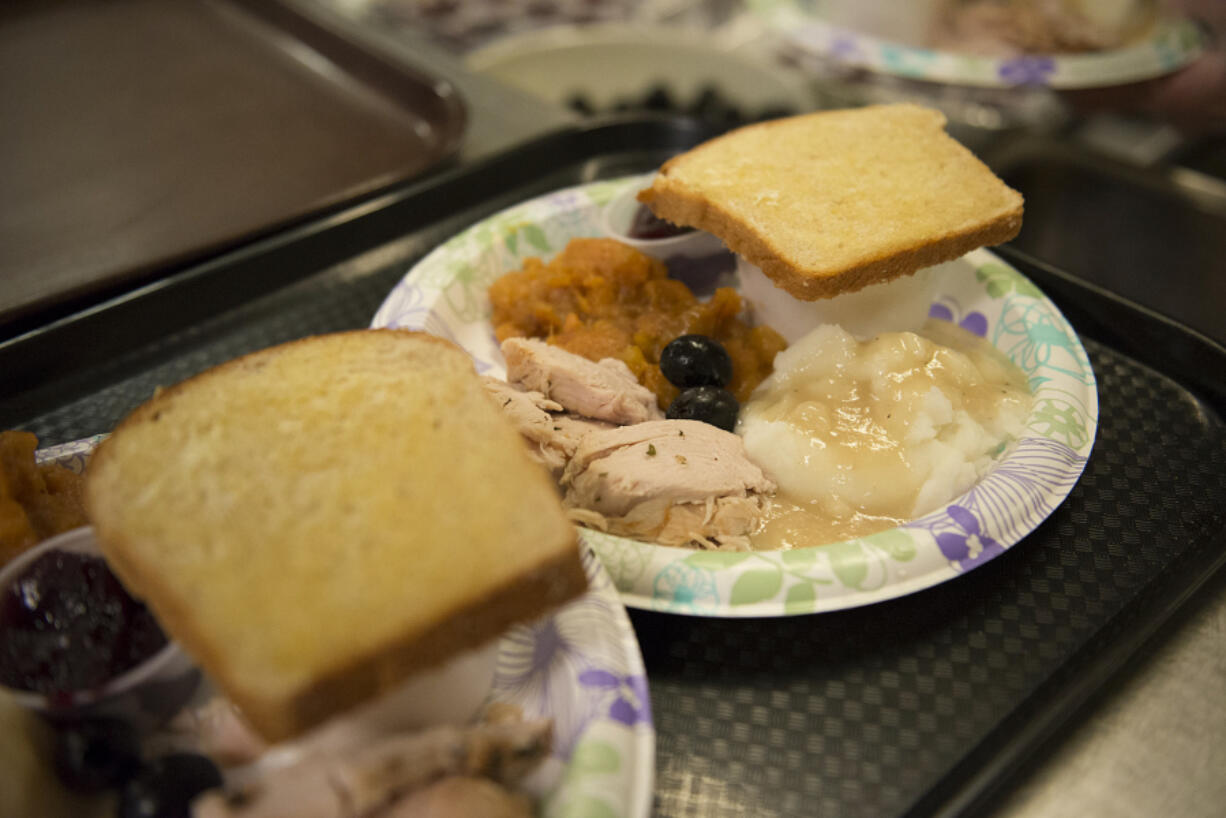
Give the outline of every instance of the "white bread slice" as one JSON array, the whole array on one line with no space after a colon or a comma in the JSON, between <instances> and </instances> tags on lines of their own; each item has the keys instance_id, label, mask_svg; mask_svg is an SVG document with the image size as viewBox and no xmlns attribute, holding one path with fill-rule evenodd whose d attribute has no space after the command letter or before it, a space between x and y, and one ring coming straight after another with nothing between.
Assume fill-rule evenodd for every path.
<instances>
[{"instance_id":1,"label":"white bread slice","mask_svg":"<svg viewBox=\"0 0 1226 818\"><path fill-rule=\"evenodd\" d=\"M978 247L1008 241L1021 230L1023 197L1005 185L973 154L945 133L942 113L907 103L808 114L742 127L667 161L639 197L661 219L713 233L793 296L803 300L827 298L889 280L958 257Z\"/></svg>"},{"instance_id":2,"label":"white bread slice","mask_svg":"<svg viewBox=\"0 0 1226 818\"><path fill-rule=\"evenodd\" d=\"M285 739L499 634L514 622L534 618L587 588L575 535L547 473L530 459L517 432L488 397L467 355L449 342L424 334L398 330L366 330L313 337L246 355L166 390L132 413L98 449L87 472L86 505L104 553L126 585L148 602L165 628L188 650L266 739Z\"/></svg>"}]
</instances>

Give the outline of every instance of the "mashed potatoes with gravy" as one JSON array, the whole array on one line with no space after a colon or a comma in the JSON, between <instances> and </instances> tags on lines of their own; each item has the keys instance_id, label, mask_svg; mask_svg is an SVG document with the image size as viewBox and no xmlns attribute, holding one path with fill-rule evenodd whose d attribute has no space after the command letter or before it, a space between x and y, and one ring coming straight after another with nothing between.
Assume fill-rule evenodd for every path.
<instances>
[{"instance_id":1,"label":"mashed potatoes with gravy","mask_svg":"<svg viewBox=\"0 0 1226 818\"><path fill-rule=\"evenodd\" d=\"M760 385L743 409L738 427L750 456L779 487L761 530L752 538L756 549L804 547L868 534L927 513L964 492L983 475L1008 442L1020 434L1032 402L1024 374L985 341L947 322L931 321L920 332L886 333L862 342L835 324L823 324L776 357L774 373Z\"/></svg>"}]
</instances>

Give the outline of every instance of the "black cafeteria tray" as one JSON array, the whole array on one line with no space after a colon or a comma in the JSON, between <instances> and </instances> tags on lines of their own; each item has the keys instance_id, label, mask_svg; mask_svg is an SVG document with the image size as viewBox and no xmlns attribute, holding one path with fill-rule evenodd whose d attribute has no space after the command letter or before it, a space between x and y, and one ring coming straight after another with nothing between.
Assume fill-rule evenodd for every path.
<instances>
[{"instance_id":1,"label":"black cafeteria tray","mask_svg":"<svg viewBox=\"0 0 1226 818\"><path fill-rule=\"evenodd\" d=\"M8 0L0 5L0 160L4 191L0 204L0 339L132 286L299 221L425 174L453 157L466 130L466 111L456 89L439 78L384 58L302 7L301 0Z\"/></svg>"},{"instance_id":2,"label":"black cafeteria tray","mask_svg":"<svg viewBox=\"0 0 1226 818\"><path fill-rule=\"evenodd\" d=\"M1169 321L1004 247L1002 252L1052 298L1078 330L1097 373L1101 410L1097 442L1083 477L1065 503L1043 525L1003 556L958 579L905 598L849 611L780 619L724 620L632 612L650 681L658 743L655 812L662 816L816 815L837 816L982 815L993 791L1052 735L1222 563L1226 500L1225 349ZM94 312L73 317L0 349L0 427L21 426L50 444L105 431L154 389L244 352L311 333L365 326L391 286L440 240L507 205L559 187L647 169L705 136L693 124L673 118L603 122L552 134L499 157L393 192L376 203L261 242ZM234 290L228 270L261 276L275 291L247 301Z\"/></svg>"}]
</instances>

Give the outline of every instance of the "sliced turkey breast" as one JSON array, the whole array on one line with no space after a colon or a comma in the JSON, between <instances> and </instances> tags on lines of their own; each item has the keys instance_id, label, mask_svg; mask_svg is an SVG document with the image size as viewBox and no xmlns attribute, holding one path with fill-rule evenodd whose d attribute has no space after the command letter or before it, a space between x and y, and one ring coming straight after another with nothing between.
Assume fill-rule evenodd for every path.
<instances>
[{"instance_id":1,"label":"sliced turkey breast","mask_svg":"<svg viewBox=\"0 0 1226 818\"><path fill-rule=\"evenodd\" d=\"M661 499L671 503L705 502L710 498L747 495L752 492L765 493L774 490L774 485L747 456L739 436L705 423L683 420L662 420L590 433L583 438L563 474L562 485L567 489L566 500L568 505L591 509L605 515L624 516L640 503Z\"/></svg>"},{"instance_id":2,"label":"sliced turkey breast","mask_svg":"<svg viewBox=\"0 0 1226 818\"><path fill-rule=\"evenodd\" d=\"M576 415L617 424L635 424L663 417L653 392L640 384L624 362L614 359L594 362L563 349L535 339L512 338L504 341L501 348L507 365L507 382L521 389L539 392Z\"/></svg>"}]
</instances>

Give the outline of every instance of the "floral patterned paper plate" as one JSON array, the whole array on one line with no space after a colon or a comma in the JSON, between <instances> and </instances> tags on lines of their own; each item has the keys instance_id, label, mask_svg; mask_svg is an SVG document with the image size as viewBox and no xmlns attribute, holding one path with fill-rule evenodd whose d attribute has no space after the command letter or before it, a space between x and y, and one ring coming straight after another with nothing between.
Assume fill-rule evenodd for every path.
<instances>
[{"instance_id":1,"label":"floral patterned paper plate","mask_svg":"<svg viewBox=\"0 0 1226 818\"><path fill-rule=\"evenodd\" d=\"M654 783L655 739L644 667L635 635L612 580L590 548L584 547L582 557L589 581L589 592L540 622L513 628L500 641L491 698L519 706L528 718L551 717L554 728L554 752L533 775L528 786L541 798L543 818L644 818L649 814ZM39 450L38 462L53 462L80 473L103 435Z\"/></svg>"},{"instance_id":2,"label":"floral patterned paper plate","mask_svg":"<svg viewBox=\"0 0 1226 818\"><path fill-rule=\"evenodd\" d=\"M822 18L822 0L749 0L747 7L773 31L801 52L885 75L966 86L1003 88L1031 86L1070 90L1111 86L1141 81L1168 74L1195 59L1204 50L1204 35L1194 22L1185 19L1161 18L1146 37L1126 47L1093 53L1048 55L1034 54L1006 57L975 56L909 45L841 27Z\"/></svg>"},{"instance_id":3,"label":"floral patterned paper plate","mask_svg":"<svg viewBox=\"0 0 1226 818\"><path fill-rule=\"evenodd\" d=\"M782 616L849 608L894 598L949 580L997 556L1032 530L1063 501L1081 474L1095 436L1098 409L1094 374L1076 334L1053 304L1028 280L987 250L979 250L954 263L929 315L953 321L989 340L1027 374L1036 400L1023 438L1007 449L983 480L945 508L900 527L850 541L790 551L738 553L664 547L582 529L582 537L601 558L627 605L644 609L721 617ZM602 235L600 211L615 195L646 181L640 176L561 190L505 210L452 238L418 263L392 291L374 318L373 326L422 329L447 338L468 349L481 373L506 375L489 317L487 287L500 274L519 268L526 256L550 257L573 237Z\"/></svg>"},{"instance_id":4,"label":"floral patterned paper plate","mask_svg":"<svg viewBox=\"0 0 1226 818\"><path fill-rule=\"evenodd\" d=\"M649 815L654 784L655 740L646 675L636 637L611 579L592 549L582 548L590 592L542 622L512 629L500 643L492 694L495 699L516 704L528 715L554 719L554 753L535 776L532 784L542 799L544 818L644 818Z\"/></svg>"}]
</instances>

